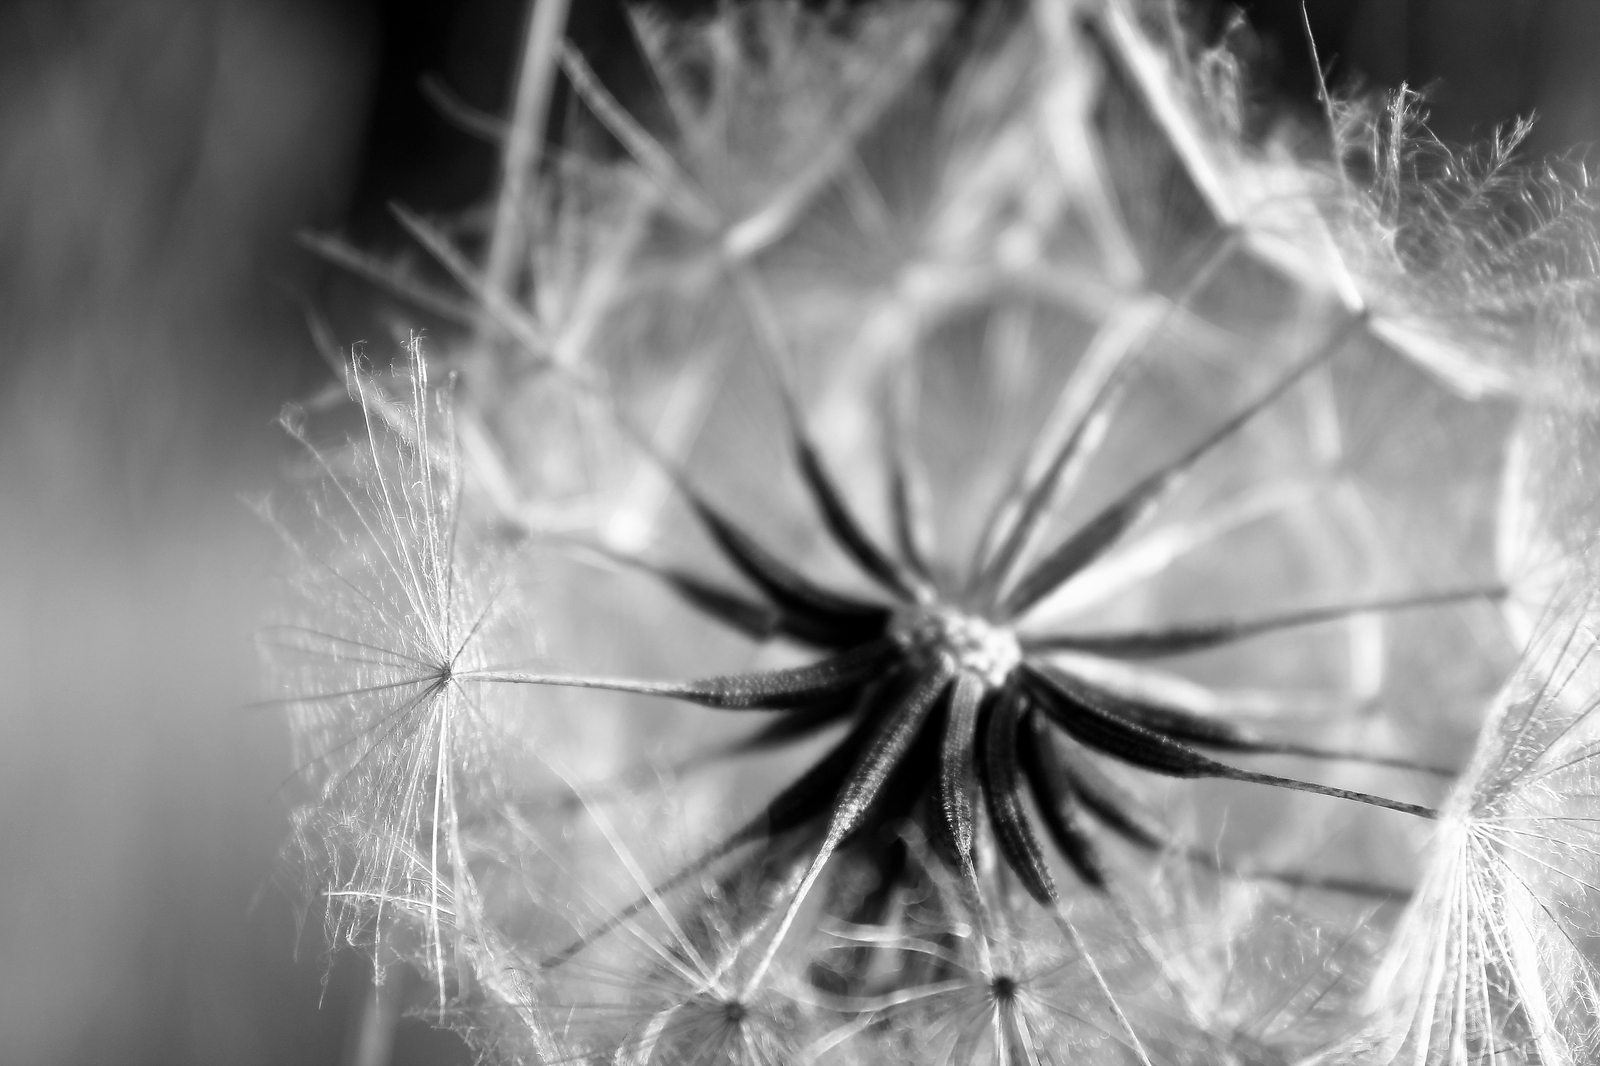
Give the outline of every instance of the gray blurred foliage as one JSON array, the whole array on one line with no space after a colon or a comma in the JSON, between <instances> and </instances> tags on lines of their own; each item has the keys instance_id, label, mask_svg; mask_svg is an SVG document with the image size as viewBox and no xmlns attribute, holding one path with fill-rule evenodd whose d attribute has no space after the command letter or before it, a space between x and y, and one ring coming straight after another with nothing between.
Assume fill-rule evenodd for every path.
<instances>
[{"instance_id":1,"label":"gray blurred foliage","mask_svg":"<svg viewBox=\"0 0 1600 1066\"><path fill-rule=\"evenodd\" d=\"M270 545L235 494L273 469L273 416L307 347L298 311L284 291L306 267L291 241L296 227L337 217L358 143L369 57L361 36L310 4L18 3L0 11L0 360L0 669L7 681L0 712L0 1063L248 1063L336 1061L344 1037L340 1012L318 1012L320 968L314 948L293 959L294 929L282 904L249 905L270 872L283 830L274 791L284 774L288 748L271 713L248 714L251 630Z\"/></svg>"}]
</instances>

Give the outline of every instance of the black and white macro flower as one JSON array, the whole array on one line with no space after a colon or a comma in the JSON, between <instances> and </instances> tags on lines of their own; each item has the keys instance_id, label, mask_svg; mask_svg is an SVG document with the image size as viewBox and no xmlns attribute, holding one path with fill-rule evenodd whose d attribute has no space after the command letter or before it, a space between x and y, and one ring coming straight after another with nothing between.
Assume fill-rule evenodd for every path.
<instances>
[{"instance_id":1,"label":"black and white macro flower","mask_svg":"<svg viewBox=\"0 0 1600 1066\"><path fill-rule=\"evenodd\" d=\"M765 2L682 23L640 12L632 23L661 99L634 116L578 52L547 40L529 77L567 78L566 144L508 188L493 232L401 214L464 297L343 250L342 259L473 329L436 345L453 387L435 394L414 342L405 403L359 372L352 396L367 421L346 450L313 450L319 472L287 610L266 641L317 794L300 814L309 862L345 940L386 943L424 969L469 1034L513 1057L641 1063L873 1061L876 1054L949 1061L1292 1062L1368 1034L1355 988L1369 981L1451 777L1508 653L1495 603L1527 575L1494 562L1502 443L1526 397L1582 399L1551 340L1579 334L1573 315L1522 330L1542 291L1584 289L1582 191L1522 203L1547 224L1523 242L1489 204L1515 184L1505 148L1429 176L1405 98L1386 123L1330 102L1335 170L1242 137L1232 57L1192 50L1157 5L1084 0L989 15L897 3L828 16ZM526 114L476 127L527 148ZM1398 947L1384 979L1399 988L1418 973ZM1423 880L1418 925L1442 881Z\"/></svg>"}]
</instances>

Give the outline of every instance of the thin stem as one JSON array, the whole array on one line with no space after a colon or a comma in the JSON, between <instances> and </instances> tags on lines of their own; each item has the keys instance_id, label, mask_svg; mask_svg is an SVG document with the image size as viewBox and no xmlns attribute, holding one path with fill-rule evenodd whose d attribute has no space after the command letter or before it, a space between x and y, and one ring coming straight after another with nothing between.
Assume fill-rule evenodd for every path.
<instances>
[{"instance_id":1,"label":"thin stem","mask_svg":"<svg viewBox=\"0 0 1600 1066\"><path fill-rule=\"evenodd\" d=\"M1021 578L1017 584L997 605L996 616L1003 620L1019 617L1101 556L1152 513L1184 479L1192 467L1224 441L1233 436L1313 370L1335 355L1366 320L1363 316L1350 316L1308 357L1293 366L1240 411L1176 459L1147 476L1056 547Z\"/></svg>"},{"instance_id":2,"label":"thin stem","mask_svg":"<svg viewBox=\"0 0 1600 1066\"><path fill-rule=\"evenodd\" d=\"M492 293L510 295L525 247L525 208L532 190L533 176L541 155L557 63L568 12L568 0L538 0L531 6L518 75L516 99L502 157L501 180L485 274L485 288Z\"/></svg>"},{"instance_id":3,"label":"thin stem","mask_svg":"<svg viewBox=\"0 0 1600 1066\"><path fill-rule=\"evenodd\" d=\"M1112 633L1056 634L1022 638L1022 647L1029 652L1077 651L1117 658L1138 659L1189 654L1268 633L1345 619L1354 615L1438 606L1476 599L1499 599L1508 593L1503 585L1483 586L1335 604L1251 619L1239 619L1171 627L1166 629Z\"/></svg>"}]
</instances>

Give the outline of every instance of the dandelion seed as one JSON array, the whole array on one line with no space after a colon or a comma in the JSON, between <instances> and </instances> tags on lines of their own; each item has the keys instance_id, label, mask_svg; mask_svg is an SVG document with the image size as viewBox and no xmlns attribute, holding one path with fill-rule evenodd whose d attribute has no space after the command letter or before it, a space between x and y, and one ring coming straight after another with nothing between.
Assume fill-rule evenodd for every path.
<instances>
[{"instance_id":1,"label":"dandelion seed","mask_svg":"<svg viewBox=\"0 0 1600 1066\"><path fill-rule=\"evenodd\" d=\"M375 936L383 936L389 909L426 905L430 957L444 997L446 929L456 918L448 901L468 894L458 833L459 769L492 730L457 677L481 662L484 639L500 603L485 575L463 561L459 535L461 486L447 398L430 393L419 342L412 341L407 399L393 402L354 365L349 378L364 421L364 441L334 456L320 452L293 423L285 423L310 452L321 485L309 508L310 533L301 536L270 514L300 565L280 615L265 627L261 639L284 693L274 701L290 708L305 776L318 788L318 802L302 819L303 848L337 864L330 899L330 932L340 938L355 938L370 916Z\"/></svg>"},{"instance_id":2,"label":"dandelion seed","mask_svg":"<svg viewBox=\"0 0 1600 1066\"><path fill-rule=\"evenodd\" d=\"M1369 1007L1382 1018L1370 1039L1370 1061L1463 1064L1498 1062L1576 1063L1590 1061L1600 1046L1600 984L1593 959L1597 881L1595 757L1600 751L1590 662L1596 651L1591 595L1577 592L1554 602L1516 676L1500 694L1473 761L1444 810L1427 872L1369 991Z\"/></svg>"},{"instance_id":3,"label":"dandelion seed","mask_svg":"<svg viewBox=\"0 0 1600 1066\"><path fill-rule=\"evenodd\" d=\"M1008 905L1006 892L992 893L981 906L965 885L950 877L924 841L907 841L934 890L920 904L908 907L895 927L836 925L829 930L842 946L821 954L821 965L841 968L857 994L833 998L828 1004L849 1019L816 1041L807 1054L828 1062L833 1051L870 1035L882 1058L940 1063L1050 1064L1097 1054L1097 1061L1148 1061L1143 1048L1114 1003L1105 1001L1102 967L1113 958L1122 964L1126 947L1101 943L1091 952L1081 938L1029 908L1021 911ZM862 984L856 957L864 953L893 958L893 966L882 968L876 983Z\"/></svg>"},{"instance_id":4,"label":"dandelion seed","mask_svg":"<svg viewBox=\"0 0 1600 1066\"><path fill-rule=\"evenodd\" d=\"M577 1060L635 1064L695 1063L699 1066L775 1066L794 1061L812 1022L809 1004L791 994L793 982L782 972L770 972L752 986L743 979L750 962L752 937L741 916L746 909L741 886L733 882L709 883L706 891L716 902L682 922L649 882L607 812L580 792L588 817L635 886L645 892L646 906L617 923L617 944L607 958L570 966L553 985L543 1009L564 1018L565 1035Z\"/></svg>"}]
</instances>

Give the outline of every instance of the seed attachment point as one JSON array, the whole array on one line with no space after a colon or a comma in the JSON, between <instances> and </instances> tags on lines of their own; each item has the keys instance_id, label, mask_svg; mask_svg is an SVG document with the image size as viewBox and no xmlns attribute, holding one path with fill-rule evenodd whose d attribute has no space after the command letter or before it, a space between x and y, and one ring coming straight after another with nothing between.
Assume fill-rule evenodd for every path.
<instances>
[{"instance_id":1,"label":"seed attachment point","mask_svg":"<svg viewBox=\"0 0 1600 1066\"><path fill-rule=\"evenodd\" d=\"M929 658L944 655L962 672L977 676L990 688L1002 687L1022 660L1022 648L1009 628L997 626L981 618L940 604L912 606L897 617L890 628L894 638L913 655Z\"/></svg>"}]
</instances>

